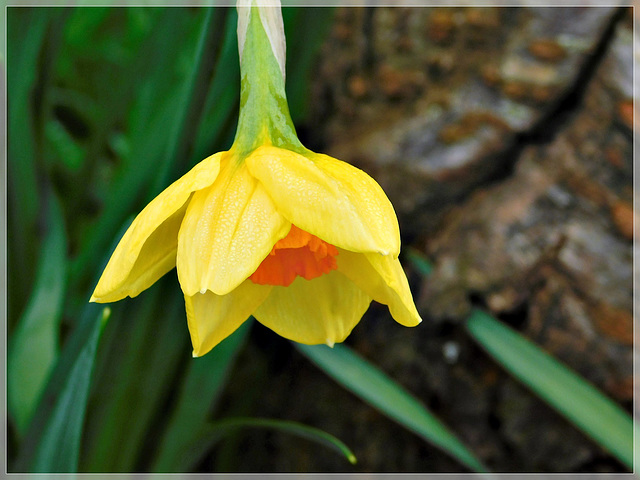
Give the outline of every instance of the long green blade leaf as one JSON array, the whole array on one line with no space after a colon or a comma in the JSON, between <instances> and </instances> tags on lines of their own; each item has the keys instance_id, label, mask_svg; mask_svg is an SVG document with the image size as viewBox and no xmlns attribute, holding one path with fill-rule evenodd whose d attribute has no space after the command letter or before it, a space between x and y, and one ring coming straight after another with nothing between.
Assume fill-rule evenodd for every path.
<instances>
[{"instance_id":1,"label":"long green blade leaf","mask_svg":"<svg viewBox=\"0 0 640 480\"><path fill-rule=\"evenodd\" d=\"M188 76L183 82L179 104L182 108L174 113L172 129L169 135L168 149L160 166L152 191L159 191L167 186L174 175L186 170L186 164L195 135L192 133L198 126L203 110L202 98L206 95L208 84L207 80L215 68L223 43L225 22L228 9L211 9L205 9L199 32L197 44L192 58L190 62L193 66Z\"/></svg>"},{"instance_id":2,"label":"long green blade leaf","mask_svg":"<svg viewBox=\"0 0 640 480\"><path fill-rule=\"evenodd\" d=\"M205 426L200 432L191 446L183 452L183 459L187 465L195 465L206 452L218 441L239 429L246 428L264 428L278 430L310 440L336 451L345 456L351 464L355 464L357 460L352 451L339 439L325 431L296 422L273 419L237 417L224 419Z\"/></svg>"},{"instance_id":3,"label":"long green blade leaf","mask_svg":"<svg viewBox=\"0 0 640 480\"><path fill-rule=\"evenodd\" d=\"M451 455L469 468L476 471L487 471L481 462L417 399L374 366L343 345L336 345L332 348L322 345L311 346L296 344L297 348L328 375L368 403L395 421Z\"/></svg>"},{"instance_id":4,"label":"long green blade leaf","mask_svg":"<svg viewBox=\"0 0 640 480\"><path fill-rule=\"evenodd\" d=\"M251 323L246 321L237 331L217 346L208 354L200 358L191 360L188 371L187 376L160 447L159 452L152 470L159 472L179 472L184 470L180 454L192 440L193 434L199 430L221 394L226 382L230 370L240 349L245 343Z\"/></svg>"},{"instance_id":5,"label":"long green blade leaf","mask_svg":"<svg viewBox=\"0 0 640 480\"><path fill-rule=\"evenodd\" d=\"M82 471L94 473L101 472L127 472L145 468L145 456L141 457L141 451L149 440L149 433L155 419L162 417L166 402L174 387L171 381L177 377L181 364L181 359L190 356L186 345L187 335L183 324L184 300L172 278L164 278L150 289L134 299L113 306L114 316L105 332L95 374L96 383L89 407L90 417L87 422L83 442L84 447L80 466Z\"/></svg>"},{"instance_id":6,"label":"long green blade leaf","mask_svg":"<svg viewBox=\"0 0 640 480\"><path fill-rule=\"evenodd\" d=\"M100 333L102 333L101 322L95 318L104 318L105 310L96 303L89 303L85 301L84 306L75 327L69 336L51 374L28 429L20 446L17 458L9 467L11 472L21 472L32 471L32 465L43 438L65 389L69 382L71 374L84 350L91 344L91 340L96 333L96 328L100 327ZM117 239L121 238L124 229L116 234ZM102 258L102 265L106 264L108 258ZM90 293L86 292L84 296L88 300ZM97 282L99 271L93 281Z\"/></svg>"},{"instance_id":7,"label":"long green blade leaf","mask_svg":"<svg viewBox=\"0 0 640 480\"><path fill-rule=\"evenodd\" d=\"M40 438L34 457L29 464L29 471L36 472L76 472L78 465L82 428L84 421L92 371L99 338L110 313L109 308L104 308L94 323L92 331L86 343L79 353L66 381L63 386Z\"/></svg>"},{"instance_id":8,"label":"long green blade leaf","mask_svg":"<svg viewBox=\"0 0 640 480\"><path fill-rule=\"evenodd\" d=\"M408 259L412 264L422 275L427 276L432 272L433 268L426 257L419 251L413 248L409 248L406 255Z\"/></svg>"},{"instance_id":9,"label":"long green blade leaf","mask_svg":"<svg viewBox=\"0 0 640 480\"><path fill-rule=\"evenodd\" d=\"M43 243L36 281L33 292L25 310L10 340L7 369L7 395L9 411L19 435L23 435L31 419L52 368L57 360L59 349L58 343L59 325L65 293L67 243L62 213L57 197L52 193L49 197L48 220L48 231Z\"/></svg>"},{"instance_id":10,"label":"long green blade leaf","mask_svg":"<svg viewBox=\"0 0 640 480\"><path fill-rule=\"evenodd\" d=\"M196 133L191 163L198 162L213 152L228 148L233 138L237 121L238 112L240 75L239 70L236 34L237 22L237 15L232 11L227 17L226 25L224 27L224 35L215 68L215 73L212 78L205 101L202 115Z\"/></svg>"},{"instance_id":11,"label":"long green blade leaf","mask_svg":"<svg viewBox=\"0 0 640 480\"><path fill-rule=\"evenodd\" d=\"M39 9L10 7L2 9L7 13L7 60L11 68L6 69L7 93L11 100L8 104L7 123L7 227L11 233L8 237L8 277L11 287L8 292L8 305L9 323L13 322L22 310L33 280L33 274L36 257L36 224L39 201L40 202L36 171L37 145L32 112L34 92L40 70L39 57L42 48L47 27L51 19L49 12ZM27 30L22 25L30 25Z\"/></svg>"},{"instance_id":12,"label":"long green blade leaf","mask_svg":"<svg viewBox=\"0 0 640 480\"><path fill-rule=\"evenodd\" d=\"M633 436L634 426L632 418L616 404L583 379L519 334L482 311L475 310L466 323L467 330L474 339L507 370L598 443L606 448L629 468L633 470Z\"/></svg>"}]
</instances>

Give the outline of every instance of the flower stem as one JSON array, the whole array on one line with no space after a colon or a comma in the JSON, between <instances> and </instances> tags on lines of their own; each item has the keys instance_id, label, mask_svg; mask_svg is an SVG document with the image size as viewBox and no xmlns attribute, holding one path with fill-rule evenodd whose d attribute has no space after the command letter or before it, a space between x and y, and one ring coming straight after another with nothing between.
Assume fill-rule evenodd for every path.
<instances>
[{"instance_id":1,"label":"flower stem","mask_svg":"<svg viewBox=\"0 0 640 480\"><path fill-rule=\"evenodd\" d=\"M284 76L284 32L280 7L272 7L244 6L247 2L238 2L238 36L240 60L241 80L240 112L235 140L232 148L241 154L246 154L262 145L269 144L297 151L305 150L298 139L290 115L286 98Z\"/></svg>"}]
</instances>

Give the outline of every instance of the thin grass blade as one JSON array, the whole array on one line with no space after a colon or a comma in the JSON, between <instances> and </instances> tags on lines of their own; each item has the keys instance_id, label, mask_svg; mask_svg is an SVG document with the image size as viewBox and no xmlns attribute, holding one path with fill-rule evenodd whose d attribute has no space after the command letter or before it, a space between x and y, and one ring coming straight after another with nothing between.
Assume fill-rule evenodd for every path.
<instances>
[{"instance_id":1,"label":"thin grass blade","mask_svg":"<svg viewBox=\"0 0 640 480\"><path fill-rule=\"evenodd\" d=\"M472 337L507 370L599 444L607 449L629 468L633 469L633 449L634 425L632 418L615 403L582 378L525 338L482 311L476 309L466 322L466 329Z\"/></svg>"},{"instance_id":2,"label":"thin grass blade","mask_svg":"<svg viewBox=\"0 0 640 480\"><path fill-rule=\"evenodd\" d=\"M168 148L159 168L153 187L153 191L160 191L170 183L172 178L188 169L187 163L194 141L196 130L203 112L203 103L202 99L206 96L209 85L208 78L215 74L216 64L222 50L226 20L228 9L220 9L210 8L205 10L199 31L197 44L190 63L194 66L188 76L183 83L179 104L181 108L174 113L172 128L170 132Z\"/></svg>"},{"instance_id":3,"label":"thin grass blade","mask_svg":"<svg viewBox=\"0 0 640 480\"><path fill-rule=\"evenodd\" d=\"M9 466L10 472L23 472L32 471L32 465L46 431L67 385L78 360L95 334L95 330L100 322L95 318L104 319L105 313L104 307L94 303L87 303L91 293L86 291L84 305L74 328L66 341L48 381L23 440L20 445L17 457ZM115 234L118 239L122 236L124 230ZM102 258L102 265L106 264L108 258ZM100 336L104 326L100 325ZM108 310L109 318L112 310ZM93 280L97 282L98 276Z\"/></svg>"},{"instance_id":4,"label":"thin grass blade","mask_svg":"<svg viewBox=\"0 0 640 480\"><path fill-rule=\"evenodd\" d=\"M443 423L427 410L422 403L372 364L362 358L346 346L337 344L332 348L322 345L311 346L296 344L298 350L332 378L349 390L393 420L444 451L472 470L480 472L487 471L483 465L455 436Z\"/></svg>"},{"instance_id":5,"label":"thin grass blade","mask_svg":"<svg viewBox=\"0 0 640 480\"><path fill-rule=\"evenodd\" d=\"M417 269L420 274L424 276L428 276L433 271L433 267L426 257L420 252L414 248L409 248L406 255L408 259L411 263Z\"/></svg>"},{"instance_id":6,"label":"thin grass blade","mask_svg":"<svg viewBox=\"0 0 640 480\"><path fill-rule=\"evenodd\" d=\"M8 280L12 286L8 293L8 313L9 325L14 322L24 307L24 302L30 291L33 279L32 275L37 257L35 248L37 244L35 227L40 199L36 175L36 140L32 110L34 92L39 73L39 55L42 49L46 30L51 18L48 12L43 9L36 9L9 7L3 9L7 14L7 59L12 68L6 69L7 83L7 94L11 101L8 105L7 118L7 226L12 234L8 238ZM29 28L25 29L21 26L29 24Z\"/></svg>"},{"instance_id":7,"label":"thin grass blade","mask_svg":"<svg viewBox=\"0 0 640 480\"><path fill-rule=\"evenodd\" d=\"M214 74L205 99L202 118L196 132L191 164L195 164L214 152L226 149L230 147L237 122L240 78L238 57L237 34L237 14L233 10L227 17L220 51Z\"/></svg>"},{"instance_id":8,"label":"thin grass blade","mask_svg":"<svg viewBox=\"0 0 640 480\"><path fill-rule=\"evenodd\" d=\"M59 325L63 307L66 283L67 245L63 216L58 199L53 193L48 196L49 204L47 215L48 231L44 240L34 290L14 332L10 339L9 345L7 371L7 396L9 412L17 431L20 436L24 435L59 353Z\"/></svg>"},{"instance_id":9,"label":"thin grass blade","mask_svg":"<svg viewBox=\"0 0 640 480\"><path fill-rule=\"evenodd\" d=\"M107 306L100 313L99 318L95 319L90 334L75 360L66 380L60 387L60 394L56 399L44 428L39 436L33 457L23 459L23 465L27 465L26 471L42 473L51 473L55 472L66 473L77 471L81 444L81 437L95 356L99 339L104 326L110 315L110 310Z\"/></svg>"},{"instance_id":10,"label":"thin grass blade","mask_svg":"<svg viewBox=\"0 0 640 480\"><path fill-rule=\"evenodd\" d=\"M214 408L226 383L231 368L241 347L245 344L251 323L246 321L236 332L226 339L205 356L190 361L184 382L166 431L164 435L152 470L158 472L182 472L181 452L193 441L193 436L207 420L207 416Z\"/></svg>"},{"instance_id":11,"label":"thin grass blade","mask_svg":"<svg viewBox=\"0 0 640 480\"><path fill-rule=\"evenodd\" d=\"M173 382L178 376L184 360L190 360L190 350L187 345L188 337L185 327L184 300L174 278L168 276L136 298L113 304L114 316L104 335L95 375L96 383L89 407L90 416L87 422L84 438L84 450L81 459L81 470L92 473L105 472L126 472L146 469L150 459L147 455L141 455L148 443L156 448L157 440L148 433L154 429L154 422L166 415L162 410L175 387Z\"/></svg>"},{"instance_id":12,"label":"thin grass blade","mask_svg":"<svg viewBox=\"0 0 640 480\"><path fill-rule=\"evenodd\" d=\"M183 453L184 467L191 467L197 464L198 462L214 444L238 430L246 428L263 428L285 432L317 443L344 455L351 464L355 464L357 460L353 452L340 440L334 436L322 430L296 422L273 419L237 417L224 419L208 425L201 429L195 440Z\"/></svg>"}]
</instances>

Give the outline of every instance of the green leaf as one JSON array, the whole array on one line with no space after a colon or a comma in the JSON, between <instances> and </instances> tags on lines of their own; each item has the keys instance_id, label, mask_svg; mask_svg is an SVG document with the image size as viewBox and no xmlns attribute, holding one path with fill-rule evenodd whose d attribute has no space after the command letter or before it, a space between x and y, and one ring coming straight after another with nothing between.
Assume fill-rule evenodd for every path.
<instances>
[{"instance_id":1,"label":"green leaf","mask_svg":"<svg viewBox=\"0 0 640 480\"><path fill-rule=\"evenodd\" d=\"M28 466L26 470L32 472L76 472L78 466L82 429L84 421L94 361L99 338L104 326L110 315L109 307L103 309L99 316L94 322L85 344L80 350L64 383L61 384L59 394L55 399L43 428L38 437L33 456L22 461Z\"/></svg>"},{"instance_id":2,"label":"green leaf","mask_svg":"<svg viewBox=\"0 0 640 480\"><path fill-rule=\"evenodd\" d=\"M427 276L432 273L433 267L425 256L419 251L414 248L409 248L406 254L407 258L416 268L421 275Z\"/></svg>"},{"instance_id":3,"label":"green leaf","mask_svg":"<svg viewBox=\"0 0 640 480\"><path fill-rule=\"evenodd\" d=\"M322 345L309 346L295 343L296 348L336 381L393 420L449 454L471 469L477 471L486 471L486 469L462 443L417 399L377 368L359 356L346 346L339 344L332 348Z\"/></svg>"},{"instance_id":4,"label":"green leaf","mask_svg":"<svg viewBox=\"0 0 640 480\"><path fill-rule=\"evenodd\" d=\"M7 55L11 68L7 70L8 90L11 101L8 112L9 129L11 133L8 144L9 156L9 174L17 187L9 190L16 193L16 198L21 200L16 206L27 217L20 220L34 221L37 213L38 197L35 193L36 187L35 148L32 113L33 99L32 98L39 70L38 57L42 47L47 25L50 19L49 15L44 10L9 7L7 33L9 44ZM28 24L29 29L23 28Z\"/></svg>"},{"instance_id":5,"label":"green leaf","mask_svg":"<svg viewBox=\"0 0 640 480\"><path fill-rule=\"evenodd\" d=\"M48 231L44 240L35 284L32 294L9 343L7 371L7 396L9 412L19 435L24 435L59 353L59 326L64 299L66 282L67 246L63 217L58 199L54 194L50 194L47 216Z\"/></svg>"},{"instance_id":6,"label":"green leaf","mask_svg":"<svg viewBox=\"0 0 640 480\"><path fill-rule=\"evenodd\" d=\"M47 123L45 130L45 135L56 156L66 168L72 171L76 171L81 168L86 157L86 151L81 145L76 142L60 122L52 120Z\"/></svg>"},{"instance_id":7,"label":"green leaf","mask_svg":"<svg viewBox=\"0 0 640 480\"><path fill-rule=\"evenodd\" d=\"M519 334L482 311L475 310L466 323L467 330L472 337L507 370L599 444L607 449L629 468L633 469L633 448L634 424L632 418L616 404L579 376L548 354Z\"/></svg>"},{"instance_id":8,"label":"green leaf","mask_svg":"<svg viewBox=\"0 0 640 480\"><path fill-rule=\"evenodd\" d=\"M204 111L197 131L191 163L198 162L215 152L229 148L235 132L238 110L240 77L238 59L237 30L237 15L233 12L228 17L224 28L225 34L215 71L206 97Z\"/></svg>"},{"instance_id":9,"label":"green leaf","mask_svg":"<svg viewBox=\"0 0 640 480\"><path fill-rule=\"evenodd\" d=\"M357 460L352 451L339 439L325 431L296 422L273 419L236 417L220 420L201 429L191 445L183 451L183 460L187 466L194 466L214 444L235 431L245 428L264 428L277 430L295 435L301 438L307 439L334 450L345 456L351 464L355 464Z\"/></svg>"},{"instance_id":10,"label":"green leaf","mask_svg":"<svg viewBox=\"0 0 640 480\"><path fill-rule=\"evenodd\" d=\"M109 14L109 8L106 6L96 6L93 8L75 8L73 12L65 32L66 41L68 44L77 48L85 48L95 51L95 44L87 44L87 39L91 38L91 34L99 30L102 25ZM78 7L83 6L81 2L77 2Z\"/></svg>"},{"instance_id":11,"label":"green leaf","mask_svg":"<svg viewBox=\"0 0 640 480\"><path fill-rule=\"evenodd\" d=\"M32 471L33 462L45 434L65 389L83 351L90 345L96 329L101 322L96 322L96 316L106 322L105 313L110 315L110 311L95 303L87 303L91 293L85 292L82 311L73 329L65 342L64 347L47 382L46 386L23 440L19 446L19 450L16 460L9 465L9 470L13 472L21 472ZM81 409L77 413L84 413L86 406L78 405ZM124 230L116 233L118 240L122 235ZM106 264L108 258L102 258L102 265ZM102 333L102 324L99 329ZM95 282L99 279L96 275Z\"/></svg>"},{"instance_id":12,"label":"green leaf","mask_svg":"<svg viewBox=\"0 0 640 480\"><path fill-rule=\"evenodd\" d=\"M213 409L222 392L227 380L229 372L241 347L245 344L251 323L247 321L239 329L217 346L209 353L201 358L190 360L189 367L176 404L159 448L159 452L152 470L158 472L178 472L185 471L188 467L183 465L181 452L185 451L192 441L193 436L207 420L207 416Z\"/></svg>"},{"instance_id":13,"label":"green leaf","mask_svg":"<svg viewBox=\"0 0 640 480\"><path fill-rule=\"evenodd\" d=\"M220 9L211 8L206 9L199 28L197 45L189 62L192 68L182 85L178 111L173 113L172 119L173 123L169 135L169 143L163 160L160 164L153 190L160 191L173 181L173 177L186 170L188 155L195 138L194 132L198 126L203 110L203 104L202 99L207 93L209 85L208 78L215 73L215 67L222 48L227 9Z\"/></svg>"},{"instance_id":14,"label":"green leaf","mask_svg":"<svg viewBox=\"0 0 640 480\"><path fill-rule=\"evenodd\" d=\"M7 118L8 124L7 151L7 227L11 233L8 237L8 280L11 286L9 290L8 309L10 325L22 309L33 280L32 274L36 260L36 221L40 198L36 174L36 158L37 146L32 109L34 91L40 70L39 57L44 41L45 33L51 17L46 9L9 7L5 9L7 13L7 60L11 67L6 70L7 80L7 94L11 100L8 104Z\"/></svg>"},{"instance_id":15,"label":"green leaf","mask_svg":"<svg viewBox=\"0 0 640 480\"><path fill-rule=\"evenodd\" d=\"M81 460L81 470L92 473L101 472L124 472L135 471L151 459L140 458L148 441L157 449L157 441L148 435L155 423L166 414L163 410L174 388L174 379L178 377L184 361L191 361L184 309L184 299L175 278L168 276L136 298L123 300L113 305L114 317L104 335L103 343L96 367L96 382L89 407L89 416L83 441L84 448Z\"/></svg>"}]
</instances>

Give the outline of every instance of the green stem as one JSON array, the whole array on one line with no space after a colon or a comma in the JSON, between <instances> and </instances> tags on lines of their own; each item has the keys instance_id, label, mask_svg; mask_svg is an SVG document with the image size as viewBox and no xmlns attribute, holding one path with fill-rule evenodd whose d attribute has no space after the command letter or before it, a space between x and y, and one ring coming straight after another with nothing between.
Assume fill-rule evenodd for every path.
<instances>
[{"instance_id":1,"label":"green stem","mask_svg":"<svg viewBox=\"0 0 640 480\"><path fill-rule=\"evenodd\" d=\"M252 6L240 63L241 73L241 89L239 121L233 148L242 156L265 144L269 144L297 151L305 150L298 139L290 115L286 98L284 78L262 23L258 6Z\"/></svg>"}]
</instances>

